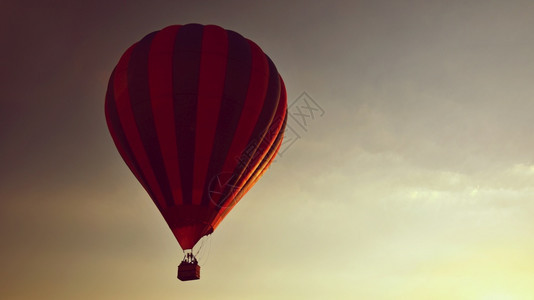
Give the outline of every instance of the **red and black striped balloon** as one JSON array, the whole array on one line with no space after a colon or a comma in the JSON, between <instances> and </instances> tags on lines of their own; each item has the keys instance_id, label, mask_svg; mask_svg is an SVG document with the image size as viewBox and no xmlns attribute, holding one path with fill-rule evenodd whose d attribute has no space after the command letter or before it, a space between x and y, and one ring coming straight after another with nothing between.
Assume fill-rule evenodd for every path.
<instances>
[{"instance_id":1,"label":"red and black striped balloon","mask_svg":"<svg viewBox=\"0 0 534 300\"><path fill-rule=\"evenodd\" d=\"M287 116L287 102L284 84L273 63L256 44L235 32L212 25L187 24L171 26L149 34L126 50L110 77L106 98L106 118L111 135L120 154L130 169L148 193L165 219L183 249L191 249L203 235L210 234L270 165L281 145Z\"/></svg>"}]
</instances>

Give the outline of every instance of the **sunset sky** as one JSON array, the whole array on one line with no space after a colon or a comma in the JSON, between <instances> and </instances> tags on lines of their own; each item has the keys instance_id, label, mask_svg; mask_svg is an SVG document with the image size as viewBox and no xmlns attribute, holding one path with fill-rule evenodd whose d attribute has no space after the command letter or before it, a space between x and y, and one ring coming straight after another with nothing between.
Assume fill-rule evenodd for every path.
<instances>
[{"instance_id":1,"label":"sunset sky","mask_svg":"<svg viewBox=\"0 0 534 300\"><path fill-rule=\"evenodd\" d=\"M1 1L0 5L0 79L0 299L480 299L534 299L534 1L528 1L249 1ZM201 280L183 283L176 278L176 268L182 258L182 251L154 204L123 162L114 145L105 123L104 100L109 75L124 50L148 33L173 24L215 24L238 32L257 43L272 58L286 84L289 104L302 105L301 93L320 110L302 128L294 118L289 120L293 142L214 232L200 243Z\"/></svg>"}]
</instances>

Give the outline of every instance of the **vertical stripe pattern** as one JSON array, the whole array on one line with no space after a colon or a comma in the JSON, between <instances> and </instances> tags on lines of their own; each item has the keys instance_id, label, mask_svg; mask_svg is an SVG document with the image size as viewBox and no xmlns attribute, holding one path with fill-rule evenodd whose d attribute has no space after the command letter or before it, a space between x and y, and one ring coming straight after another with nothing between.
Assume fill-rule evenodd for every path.
<instances>
[{"instance_id":1,"label":"vertical stripe pattern","mask_svg":"<svg viewBox=\"0 0 534 300\"><path fill-rule=\"evenodd\" d=\"M132 172L148 193L165 219L183 249L191 249L201 237L212 232L227 214L259 178L272 162L280 146L287 116L287 103L284 86L275 66L257 45L237 33L212 25L189 24L169 26L146 36L127 50L120 59L109 80L105 108L107 124L118 151Z\"/></svg>"},{"instance_id":2,"label":"vertical stripe pattern","mask_svg":"<svg viewBox=\"0 0 534 300\"><path fill-rule=\"evenodd\" d=\"M168 180L169 187L171 191L174 204L178 205L183 203L183 201L176 140L176 133L174 117L174 104L172 78L172 69L174 38L180 26L170 26L158 32L155 36L151 43L148 64L148 79L149 83L151 108L159 142L161 153L163 159Z\"/></svg>"}]
</instances>

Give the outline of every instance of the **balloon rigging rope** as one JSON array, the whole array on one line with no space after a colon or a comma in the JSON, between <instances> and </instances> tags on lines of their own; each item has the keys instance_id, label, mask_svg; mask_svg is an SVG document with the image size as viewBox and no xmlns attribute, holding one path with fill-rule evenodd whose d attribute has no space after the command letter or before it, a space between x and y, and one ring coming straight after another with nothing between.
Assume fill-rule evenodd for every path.
<instances>
[{"instance_id":1,"label":"balloon rigging rope","mask_svg":"<svg viewBox=\"0 0 534 300\"><path fill-rule=\"evenodd\" d=\"M199 248L196 252L197 253L193 256L198 256L198 255L203 247L205 242L205 239L203 239Z\"/></svg>"},{"instance_id":2,"label":"balloon rigging rope","mask_svg":"<svg viewBox=\"0 0 534 300\"><path fill-rule=\"evenodd\" d=\"M203 266L208 260L210 255L211 250L211 246L212 236L210 235L203 239L200 246L195 255L199 261L199 265ZM206 247L203 246L207 243L208 244L207 247L207 255L204 260L204 256L206 252ZM202 249L204 249L205 250L201 252ZM202 260L202 263L200 263L200 260ZM208 240L207 242L205 241Z\"/></svg>"},{"instance_id":3,"label":"balloon rigging rope","mask_svg":"<svg viewBox=\"0 0 534 300\"><path fill-rule=\"evenodd\" d=\"M212 239L211 235L207 238L209 239L209 243L207 256L204 262L203 261L203 266L206 262L207 263L208 260L210 255L211 249L211 245Z\"/></svg>"}]
</instances>

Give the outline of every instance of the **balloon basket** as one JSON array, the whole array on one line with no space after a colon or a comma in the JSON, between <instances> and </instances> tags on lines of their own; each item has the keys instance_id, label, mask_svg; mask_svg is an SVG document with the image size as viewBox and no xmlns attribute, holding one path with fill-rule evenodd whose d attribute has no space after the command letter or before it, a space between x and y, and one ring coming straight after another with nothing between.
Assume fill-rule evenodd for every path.
<instances>
[{"instance_id":1,"label":"balloon basket","mask_svg":"<svg viewBox=\"0 0 534 300\"><path fill-rule=\"evenodd\" d=\"M177 276L181 281L185 281L196 280L200 279L200 267L198 264L182 263L181 263L178 268L178 276Z\"/></svg>"},{"instance_id":2,"label":"balloon basket","mask_svg":"<svg viewBox=\"0 0 534 300\"><path fill-rule=\"evenodd\" d=\"M200 279L200 266L198 265L198 261L192 255L190 256L186 256L183 261L182 261L178 267L178 273L177 278L182 281L185 281L196 280Z\"/></svg>"}]
</instances>

